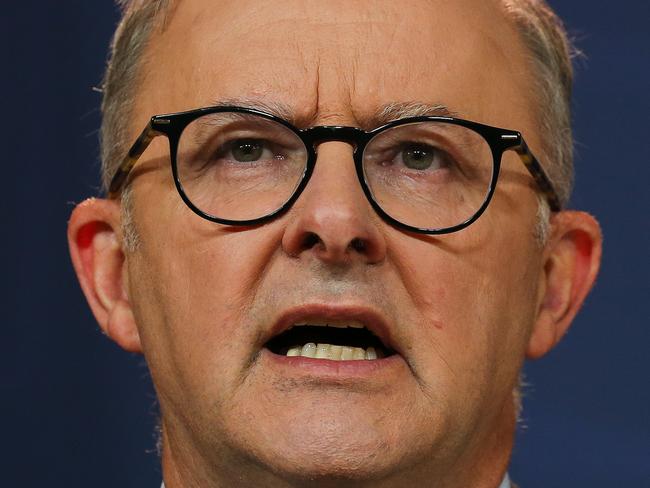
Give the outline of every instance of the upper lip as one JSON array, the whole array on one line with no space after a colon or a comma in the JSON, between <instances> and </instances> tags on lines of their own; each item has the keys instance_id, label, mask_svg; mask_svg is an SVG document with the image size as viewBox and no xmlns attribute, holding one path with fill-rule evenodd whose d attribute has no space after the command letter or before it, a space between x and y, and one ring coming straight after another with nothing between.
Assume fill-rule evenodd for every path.
<instances>
[{"instance_id":1,"label":"upper lip","mask_svg":"<svg viewBox=\"0 0 650 488\"><path fill-rule=\"evenodd\" d=\"M265 344L274 337L284 332L299 323L308 323L312 320L337 322L354 321L360 323L378 337L386 347L399 353L398 349L394 343L390 326L383 316L371 307L363 305L351 305L324 303L311 303L289 308L282 312L269 331L265 339Z\"/></svg>"}]
</instances>

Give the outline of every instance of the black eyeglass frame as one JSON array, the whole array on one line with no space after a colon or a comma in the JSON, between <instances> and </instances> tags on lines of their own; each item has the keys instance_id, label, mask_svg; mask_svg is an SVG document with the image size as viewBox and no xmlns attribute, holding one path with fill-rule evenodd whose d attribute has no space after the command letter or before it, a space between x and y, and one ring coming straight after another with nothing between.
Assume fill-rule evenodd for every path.
<instances>
[{"instance_id":1,"label":"black eyeglass frame","mask_svg":"<svg viewBox=\"0 0 650 488\"><path fill-rule=\"evenodd\" d=\"M541 193L545 196L552 211L561 211L559 197L544 169L529 148L520 132L491 126L458 118L442 116L421 116L398 119L369 131L350 126L318 126L300 129L280 117L256 109L234 106L218 106L153 116L133 145L115 173L109 185L109 198L116 198L121 191L133 167L155 137L163 135L168 137L173 178L177 191L187 206L199 216L216 223L238 226L251 226L263 224L286 212L299 197L311 178L317 159L317 147L320 143L334 141L345 142L354 145L353 156L357 175L364 193L373 208L384 220L397 227L410 232L434 235L452 233L468 227L480 217L489 205L495 191L499 175L503 153L508 150L515 150L535 181ZM449 227L433 229L416 227L400 222L384 211L374 198L364 176L363 165L363 155L366 145L377 135L387 130L398 126L418 122L442 122L467 128L481 135L489 145L493 158L492 178L484 202L470 218L459 224ZM206 213L194 205L185 193L178 176L177 157L180 138L185 128L197 118L210 114L223 112L244 113L263 117L285 126L299 137L305 146L308 156L304 172L294 192L280 208L262 217L246 220L232 220L220 218Z\"/></svg>"}]
</instances>

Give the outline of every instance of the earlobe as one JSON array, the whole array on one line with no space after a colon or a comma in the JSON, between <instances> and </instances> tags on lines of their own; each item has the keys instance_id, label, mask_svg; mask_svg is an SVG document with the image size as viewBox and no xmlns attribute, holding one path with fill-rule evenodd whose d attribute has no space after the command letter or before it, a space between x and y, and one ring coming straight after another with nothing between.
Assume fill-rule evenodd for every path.
<instances>
[{"instance_id":1,"label":"earlobe","mask_svg":"<svg viewBox=\"0 0 650 488\"><path fill-rule=\"evenodd\" d=\"M140 339L124 284L124 261L125 257L120 244L119 234L120 224L120 211L119 204L113 200L89 199L78 205L73 211L68 226L68 241L72 261L83 291L96 319L104 333L125 349L132 352L141 352Z\"/></svg>"},{"instance_id":2,"label":"earlobe","mask_svg":"<svg viewBox=\"0 0 650 488\"><path fill-rule=\"evenodd\" d=\"M546 247L540 286L540 292L537 317L526 351L527 357L535 359L544 355L558 343L566 332L591 288L599 270L602 248L602 234L597 221L588 213L573 211L564 211L552 216L552 230Z\"/></svg>"}]
</instances>

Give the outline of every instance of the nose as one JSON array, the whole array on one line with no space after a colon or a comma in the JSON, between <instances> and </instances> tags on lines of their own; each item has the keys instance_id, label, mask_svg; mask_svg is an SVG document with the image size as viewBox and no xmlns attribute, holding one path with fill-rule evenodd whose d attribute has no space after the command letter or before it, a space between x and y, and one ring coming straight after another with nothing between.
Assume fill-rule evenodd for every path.
<instances>
[{"instance_id":1,"label":"nose","mask_svg":"<svg viewBox=\"0 0 650 488\"><path fill-rule=\"evenodd\" d=\"M386 247L384 235L380 230L381 222L369 204L357 179L352 153L352 145L340 142L329 142L318 145L318 155L313 173L307 186L289 213L290 218L282 239L282 247L287 254L293 257L312 256L321 261L330 264L350 264L354 262L369 264L377 264L385 259Z\"/></svg>"}]
</instances>

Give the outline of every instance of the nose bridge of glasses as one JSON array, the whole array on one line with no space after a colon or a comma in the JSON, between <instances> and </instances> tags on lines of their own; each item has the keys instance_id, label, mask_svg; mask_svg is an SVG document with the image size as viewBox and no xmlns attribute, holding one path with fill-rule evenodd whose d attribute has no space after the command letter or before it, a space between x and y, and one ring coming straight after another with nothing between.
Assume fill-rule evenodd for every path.
<instances>
[{"instance_id":1,"label":"nose bridge of glasses","mask_svg":"<svg viewBox=\"0 0 650 488\"><path fill-rule=\"evenodd\" d=\"M354 152L366 143L368 136L366 132L359 128L346 126L317 126L301 131L302 135L306 142L316 151L319 145L326 142L331 142L335 141L344 142L352 145Z\"/></svg>"}]
</instances>

